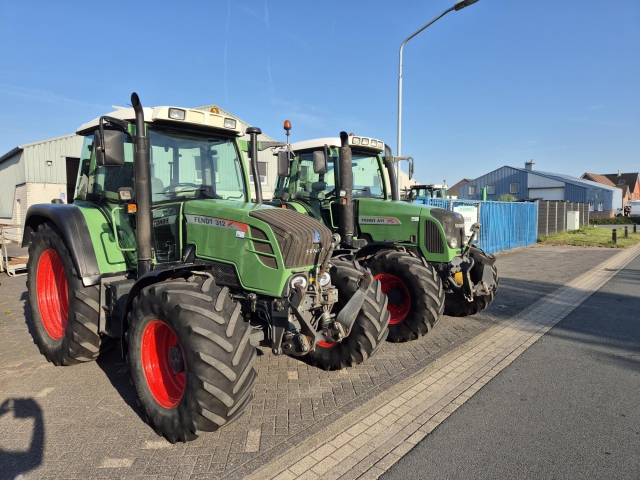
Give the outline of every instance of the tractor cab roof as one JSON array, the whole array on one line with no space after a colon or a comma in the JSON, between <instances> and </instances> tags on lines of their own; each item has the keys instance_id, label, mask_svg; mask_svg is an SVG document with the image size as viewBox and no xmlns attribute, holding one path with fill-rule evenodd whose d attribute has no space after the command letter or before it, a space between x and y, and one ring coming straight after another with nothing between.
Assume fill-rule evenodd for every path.
<instances>
[{"instance_id":1,"label":"tractor cab roof","mask_svg":"<svg viewBox=\"0 0 640 480\"><path fill-rule=\"evenodd\" d=\"M290 147L293 152L321 148L326 145L329 147L341 147L341 141L339 137L328 137L326 138L321 138L292 143ZM349 135L349 145L356 148L368 150L378 153L384 151L384 144L382 141L368 137Z\"/></svg>"},{"instance_id":2,"label":"tractor cab roof","mask_svg":"<svg viewBox=\"0 0 640 480\"><path fill-rule=\"evenodd\" d=\"M429 184L416 184L409 187L412 189L438 189L447 188L447 185Z\"/></svg>"},{"instance_id":3,"label":"tractor cab roof","mask_svg":"<svg viewBox=\"0 0 640 480\"><path fill-rule=\"evenodd\" d=\"M236 119L216 113L178 107L162 106L157 107L147 107L143 108L144 116L144 121L148 123L157 122L168 123L175 124L176 128L181 124L191 127L202 128L228 132L238 136L243 134ZM135 113L133 108L120 108L106 115L118 119L132 122L135 121ZM77 129L76 133L80 135L86 135L93 132L98 127L100 116L82 125Z\"/></svg>"}]
</instances>

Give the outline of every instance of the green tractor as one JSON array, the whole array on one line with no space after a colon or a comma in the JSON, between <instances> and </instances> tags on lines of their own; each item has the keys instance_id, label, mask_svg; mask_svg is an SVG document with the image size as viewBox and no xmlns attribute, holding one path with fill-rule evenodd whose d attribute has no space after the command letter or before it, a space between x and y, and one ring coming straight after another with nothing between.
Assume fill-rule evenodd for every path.
<instances>
[{"instance_id":1,"label":"green tractor","mask_svg":"<svg viewBox=\"0 0 640 480\"><path fill-rule=\"evenodd\" d=\"M278 151L278 176L273 205L295 210L323 222L327 227L341 235L342 245L335 253L343 259L352 258L369 269L382 284L382 289L389 297L388 309L391 313L389 340L399 342L411 340L427 334L443 313L453 316L472 315L486 308L493 300L498 288L498 276L494 258L472 244L481 226L477 223L472 226L473 234L467 240L462 215L447 210L399 201L394 164L397 160L381 141L371 138L355 136L341 132L340 138L325 138L294 143Z\"/></svg>"},{"instance_id":2,"label":"green tractor","mask_svg":"<svg viewBox=\"0 0 640 480\"><path fill-rule=\"evenodd\" d=\"M309 216L263 205L260 184L256 182L256 201L251 203L248 177L242 152L251 153L251 167L257 179L257 150L275 146L257 143L258 128L247 128L250 141L240 141L236 120L216 113L172 107L143 108L135 92L131 100L133 108L119 110L82 125L76 133L84 137L74 204L34 204L27 213L23 245L29 245L28 287L34 336L41 353L57 366L94 360L119 338L131 370L132 382L151 426L171 442L192 440L200 433L213 431L237 418L251 401L255 376L256 345L270 346L274 355L292 355L325 369L338 369L365 361L387 337L389 316L381 284L355 262L338 261L331 255L340 242L339 236Z\"/></svg>"}]
</instances>

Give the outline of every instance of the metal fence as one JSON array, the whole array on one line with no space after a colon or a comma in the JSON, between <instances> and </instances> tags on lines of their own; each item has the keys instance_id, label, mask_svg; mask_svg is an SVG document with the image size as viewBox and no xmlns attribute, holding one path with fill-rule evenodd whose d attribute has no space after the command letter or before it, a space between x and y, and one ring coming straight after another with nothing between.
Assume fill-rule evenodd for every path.
<instances>
[{"instance_id":1,"label":"metal fence","mask_svg":"<svg viewBox=\"0 0 640 480\"><path fill-rule=\"evenodd\" d=\"M453 210L455 206L473 205L478 207L478 216L481 224L480 237L477 245L488 253L496 253L537 243L538 219L538 204L527 202L509 202L452 200L423 198L421 202L430 206Z\"/></svg>"},{"instance_id":2,"label":"metal fence","mask_svg":"<svg viewBox=\"0 0 640 480\"><path fill-rule=\"evenodd\" d=\"M541 237L566 231L567 227L567 212L572 211L579 211L579 222L581 226L585 226L589 224L589 205L586 203L577 203L553 201L539 201L538 218L538 237Z\"/></svg>"}]
</instances>

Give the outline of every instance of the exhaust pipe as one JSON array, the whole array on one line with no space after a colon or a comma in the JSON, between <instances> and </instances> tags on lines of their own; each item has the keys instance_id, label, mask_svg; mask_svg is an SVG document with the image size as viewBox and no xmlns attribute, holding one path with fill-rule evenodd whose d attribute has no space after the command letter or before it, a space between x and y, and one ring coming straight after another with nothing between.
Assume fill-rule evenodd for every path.
<instances>
[{"instance_id":1,"label":"exhaust pipe","mask_svg":"<svg viewBox=\"0 0 640 480\"><path fill-rule=\"evenodd\" d=\"M263 200L261 188L261 184L258 166L258 143L257 136L262 133L260 128L256 127L250 127L246 129L246 133L250 135L251 149L250 147L251 164L254 181L254 187L256 199L256 204L259 205L263 203Z\"/></svg>"},{"instance_id":2,"label":"exhaust pipe","mask_svg":"<svg viewBox=\"0 0 640 480\"><path fill-rule=\"evenodd\" d=\"M396 177L396 173L394 168L392 151L390 146L385 144L385 152L384 163L387 170L391 189L391 195L393 201L398 201L399 199L398 185Z\"/></svg>"},{"instance_id":3,"label":"exhaust pipe","mask_svg":"<svg viewBox=\"0 0 640 480\"><path fill-rule=\"evenodd\" d=\"M150 163L150 155L148 138L145 134L144 113L138 95L134 92L131 96L131 103L135 112L136 134L134 138L134 149L135 189L136 202L138 209L136 216L137 271L137 277L139 278L153 269L152 260L152 240L151 200Z\"/></svg>"},{"instance_id":4,"label":"exhaust pipe","mask_svg":"<svg viewBox=\"0 0 640 480\"><path fill-rule=\"evenodd\" d=\"M341 229L343 236L343 243L352 247L354 232L353 204L352 195L353 184L352 161L352 153L348 141L348 134L344 131L340 133L341 144L340 151L340 177L341 189L339 193L340 197L340 215Z\"/></svg>"}]
</instances>

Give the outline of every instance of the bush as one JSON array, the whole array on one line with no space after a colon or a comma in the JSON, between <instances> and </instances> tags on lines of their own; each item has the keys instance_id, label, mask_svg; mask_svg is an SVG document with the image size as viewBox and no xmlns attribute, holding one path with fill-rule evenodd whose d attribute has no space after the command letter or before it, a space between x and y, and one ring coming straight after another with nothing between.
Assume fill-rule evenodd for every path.
<instances>
[{"instance_id":1,"label":"bush","mask_svg":"<svg viewBox=\"0 0 640 480\"><path fill-rule=\"evenodd\" d=\"M504 193L506 194L502 194L495 200L499 201L508 202L513 202L517 201L517 199L514 195Z\"/></svg>"},{"instance_id":2,"label":"bush","mask_svg":"<svg viewBox=\"0 0 640 480\"><path fill-rule=\"evenodd\" d=\"M631 225L636 224L640 225L640 217L614 217L610 218L591 218L589 222L592 225Z\"/></svg>"}]
</instances>

